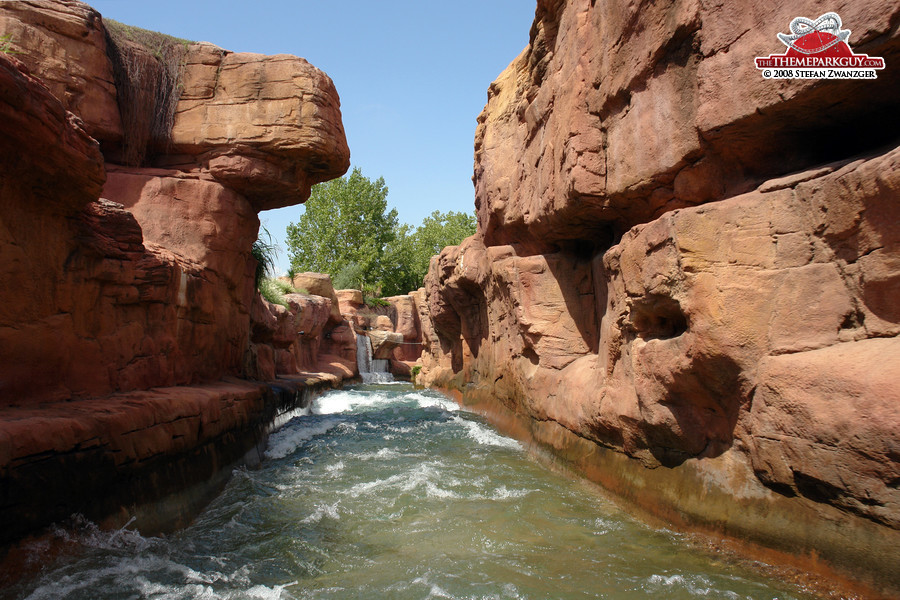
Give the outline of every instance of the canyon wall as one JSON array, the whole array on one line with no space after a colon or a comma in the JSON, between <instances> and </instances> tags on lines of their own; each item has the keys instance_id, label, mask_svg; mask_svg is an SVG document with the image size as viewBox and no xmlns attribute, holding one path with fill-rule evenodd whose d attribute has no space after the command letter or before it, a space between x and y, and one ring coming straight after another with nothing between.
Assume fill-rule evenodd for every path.
<instances>
[{"instance_id":1,"label":"canyon wall","mask_svg":"<svg viewBox=\"0 0 900 600\"><path fill-rule=\"evenodd\" d=\"M309 401L307 390L336 385L342 377L353 377L355 366L320 358L316 338L341 325L329 298L310 294L291 296L288 310L263 302L254 288L255 261L250 251L259 229L258 211L305 202L313 184L342 175L350 164L337 93L329 77L299 57L231 53L215 46L166 40L156 51L109 32L98 12L76 0L0 2L0 35L8 35L14 53L0 53L0 276L4 280L0 310L0 545L75 513L124 523L132 513L151 530L184 520L247 452L256 450L275 414ZM185 507L173 500L165 511L155 504L177 493L186 494Z\"/></svg>"},{"instance_id":2,"label":"canyon wall","mask_svg":"<svg viewBox=\"0 0 900 600\"><path fill-rule=\"evenodd\" d=\"M892 115L900 99L900 3L863 1L828 5L842 17L853 50L886 59L876 80L765 80L753 58L784 51L776 36L798 15L814 19L826 10L813 2L719 4L690 0L631 3L578 0L539 0L529 45L491 85L475 138L476 235L433 258L419 315L426 346L419 382L460 391L466 403L497 415L632 505L675 523L799 557L804 568L834 570L885 594L900 591L895 555L900 536L900 305L900 124Z\"/></svg>"},{"instance_id":3,"label":"canyon wall","mask_svg":"<svg viewBox=\"0 0 900 600\"><path fill-rule=\"evenodd\" d=\"M0 381L4 398L29 403L207 381L242 373L248 344L255 261L249 252L259 229L258 211L306 201L312 184L341 175L349 167L349 153L341 125L338 95L327 76L301 58L230 53L208 44L178 45L183 66L181 98L172 104L174 115L169 140L144 137L135 124L154 120L159 105L140 106L144 114L124 102L130 83L114 85L119 71L130 68L115 63L100 15L82 3L34 1L3 4L3 30L14 38L18 54L34 78L49 81L61 108L80 118L79 129L93 146L90 159L77 166L43 157L37 144L55 144L54 132L35 124L18 124L27 144L5 143L16 159L4 160L5 182L40 178L42 186L4 195L10 247L19 260L3 263L18 270L5 276L15 294L5 305ZM48 177L41 169L70 170L93 174L92 187L78 189L63 177ZM160 68L150 51L124 41L131 58L147 73ZM116 164L126 146L143 141L140 165ZM172 82L144 75L135 83L154 89ZM69 194L79 198L63 206L59 199ZM86 137L97 134L100 144ZM145 95L159 97L159 89Z\"/></svg>"}]
</instances>

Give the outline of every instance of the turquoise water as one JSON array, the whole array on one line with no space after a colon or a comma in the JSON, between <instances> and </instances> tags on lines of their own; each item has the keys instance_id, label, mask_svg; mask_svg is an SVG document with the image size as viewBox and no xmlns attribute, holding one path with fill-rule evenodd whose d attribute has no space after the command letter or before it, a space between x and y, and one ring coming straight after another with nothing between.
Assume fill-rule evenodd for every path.
<instances>
[{"instance_id":1,"label":"turquoise water","mask_svg":"<svg viewBox=\"0 0 900 600\"><path fill-rule=\"evenodd\" d=\"M703 552L672 532L650 528L625 514L585 484L543 467L515 441L499 434L480 418L435 392L416 390L405 384L361 386L325 394L314 402L311 413L294 418L272 435L261 469L238 470L222 494L188 528L164 537L143 537L133 531L100 532L90 522L56 534L70 541L65 552L51 555L38 543L29 550L33 564L43 565L37 575L0 595L5 598L51 599L341 599L345 598L440 599L608 598L613 599L801 599L796 590Z\"/></svg>"}]
</instances>

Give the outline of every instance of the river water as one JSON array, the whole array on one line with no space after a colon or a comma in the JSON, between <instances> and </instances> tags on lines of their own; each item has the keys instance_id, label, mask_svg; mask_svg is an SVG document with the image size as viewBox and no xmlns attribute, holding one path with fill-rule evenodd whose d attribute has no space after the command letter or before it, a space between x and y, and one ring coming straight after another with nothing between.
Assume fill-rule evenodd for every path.
<instances>
[{"instance_id":1,"label":"river water","mask_svg":"<svg viewBox=\"0 0 900 600\"><path fill-rule=\"evenodd\" d=\"M407 384L359 386L329 393L316 399L309 414L295 417L271 436L262 468L236 471L227 488L188 528L164 537L143 537L132 531L100 532L90 522L55 534L66 541L62 552L37 544L28 549L33 566L43 565L35 575L0 594L3 598L54 599L427 599L607 598L612 599L802 599L799 591L698 548L676 534L644 525L608 502L587 484L546 468L513 440L499 434L482 419L435 392L416 390Z\"/></svg>"}]
</instances>

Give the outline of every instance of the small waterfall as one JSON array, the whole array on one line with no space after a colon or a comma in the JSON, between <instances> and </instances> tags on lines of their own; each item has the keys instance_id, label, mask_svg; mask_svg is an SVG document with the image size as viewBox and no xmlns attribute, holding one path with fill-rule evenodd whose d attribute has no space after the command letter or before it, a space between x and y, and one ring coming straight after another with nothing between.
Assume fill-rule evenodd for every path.
<instances>
[{"instance_id":1,"label":"small waterfall","mask_svg":"<svg viewBox=\"0 0 900 600\"><path fill-rule=\"evenodd\" d=\"M385 359L372 359L373 352L371 340L367 335L357 334L357 357L358 367L361 379L366 383L381 383L394 381L393 375L388 370L389 361Z\"/></svg>"}]
</instances>

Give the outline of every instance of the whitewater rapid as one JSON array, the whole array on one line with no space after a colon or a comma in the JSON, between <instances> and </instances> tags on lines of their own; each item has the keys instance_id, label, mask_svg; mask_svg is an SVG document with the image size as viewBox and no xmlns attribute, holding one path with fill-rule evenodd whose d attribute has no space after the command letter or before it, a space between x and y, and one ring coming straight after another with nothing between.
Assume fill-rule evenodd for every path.
<instances>
[{"instance_id":1,"label":"whitewater rapid","mask_svg":"<svg viewBox=\"0 0 900 600\"><path fill-rule=\"evenodd\" d=\"M221 495L188 527L169 536L145 537L127 528L109 533L78 519L58 529L55 537L27 548L33 575L0 593L0 598L95 600L109 598L262 600L367 598L428 599L662 598L805 599L801 591L764 578L741 565L696 548L680 535L643 525L603 498L589 485L547 468L518 443L439 393L417 390L406 384L361 386L327 393L272 434L260 469L238 469Z\"/></svg>"}]
</instances>

